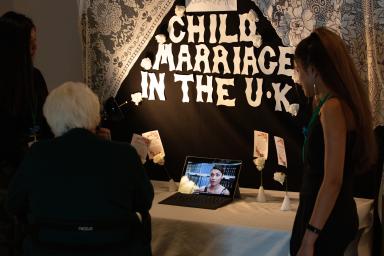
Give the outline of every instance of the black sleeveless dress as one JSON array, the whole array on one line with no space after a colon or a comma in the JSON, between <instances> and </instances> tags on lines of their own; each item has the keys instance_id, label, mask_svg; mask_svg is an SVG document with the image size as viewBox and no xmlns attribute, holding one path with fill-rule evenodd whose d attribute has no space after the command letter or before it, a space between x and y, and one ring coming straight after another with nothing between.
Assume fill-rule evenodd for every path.
<instances>
[{"instance_id":1,"label":"black sleeveless dress","mask_svg":"<svg viewBox=\"0 0 384 256\"><path fill-rule=\"evenodd\" d=\"M349 131L347 137L343 181L342 187L333 209L315 244L315 255L343 255L348 244L355 238L358 227L358 218L356 206L353 196L353 177L352 154L351 149L355 140L355 132ZM324 175L324 143L323 132L319 117L317 116L312 126L308 132L308 136L303 149L303 157L304 165L302 185L300 192L300 200L294 223L290 244L290 251L292 256L296 255L300 247L308 223L311 217L317 195L321 185Z\"/></svg>"}]
</instances>

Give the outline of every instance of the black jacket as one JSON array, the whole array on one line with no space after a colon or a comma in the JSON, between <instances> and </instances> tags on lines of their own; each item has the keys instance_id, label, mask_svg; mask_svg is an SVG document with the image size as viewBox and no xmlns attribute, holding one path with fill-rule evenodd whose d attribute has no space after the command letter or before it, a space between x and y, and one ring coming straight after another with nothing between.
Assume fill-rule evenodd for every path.
<instances>
[{"instance_id":1,"label":"black jacket","mask_svg":"<svg viewBox=\"0 0 384 256\"><path fill-rule=\"evenodd\" d=\"M89 255L145 255L149 253L149 245L144 242L139 220L135 212L145 212L150 210L154 194L152 186L133 147L126 143L113 142L101 139L85 129L72 129L64 135L51 140L37 142L31 148L12 181L9 188L8 207L12 214L19 216L27 215L28 223L50 222L55 223L78 223L87 226L100 222L121 222L121 228L89 232L43 228L39 232L39 240L52 243L63 242L73 245L85 244L94 245L124 241L129 241L127 248L105 251L93 252ZM48 250L44 247L38 246L28 238L24 244L25 255L52 255L52 249ZM56 253L53 255L76 255L76 250L69 252L60 250L61 254ZM88 255L79 251L80 255Z\"/></svg>"}]
</instances>

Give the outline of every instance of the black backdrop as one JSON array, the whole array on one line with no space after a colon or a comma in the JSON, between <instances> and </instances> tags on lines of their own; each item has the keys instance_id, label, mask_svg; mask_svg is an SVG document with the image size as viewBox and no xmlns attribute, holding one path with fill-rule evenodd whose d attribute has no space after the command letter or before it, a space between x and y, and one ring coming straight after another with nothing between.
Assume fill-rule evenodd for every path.
<instances>
[{"instance_id":1,"label":"black backdrop","mask_svg":"<svg viewBox=\"0 0 384 256\"><path fill-rule=\"evenodd\" d=\"M273 172L278 171L286 172L288 176L288 186L290 190L299 190L301 175L301 148L303 137L301 131L307 117L306 105L308 101L304 97L301 90L295 86L290 77L283 75L277 75L277 68L272 75L254 74L254 78L263 78L263 93L261 104L257 107L253 107L248 104L244 93L246 85L245 76L230 74L208 74L223 78L234 78L234 86L227 86L229 98L236 98L236 107L216 106L217 95L215 82L213 82L213 103L206 102L206 94L203 93L204 102L196 102L195 82L191 83L189 87L189 103L182 103L181 82L174 82L174 74L194 74L206 75L200 72L186 71L185 64L182 71L169 71L168 64L161 64L159 70L148 71L156 74L165 73L165 101L161 101L155 93L157 99L153 100L144 99L137 107L131 100L131 93L141 92L141 72L143 68L139 65L142 59L148 57L154 62L159 45L153 37L124 81L116 97L118 104L128 100L129 104L123 105L122 110L126 119L119 122L110 122L106 124L111 128L114 139L130 141L133 133L141 133L152 130L158 130L160 134L165 151L166 168L175 180L179 180L182 167L186 155L191 155L221 158L240 159L244 162L239 182L241 186L250 187L258 187L260 183L260 176L253 163L253 145L254 129L269 133L269 151L263 175L264 187L268 189L282 189L281 185L273 180ZM262 37L263 42L260 49L267 45L272 47L278 56L279 46L283 46L273 27L251 0L240 0L238 4L238 12L224 12L228 15L227 22L227 34L231 35L239 32L239 13L247 13L252 9L258 14L257 31ZM266 92L274 93L271 83L281 83L280 91L286 83L292 87L285 96L289 103L300 103L300 108L298 116L294 117L282 106L282 111L275 111L275 101L274 97L267 98ZM273 136L278 136L284 139L286 149L288 168L278 165L275 146ZM150 177L154 179L168 179L162 167L147 161L145 167ZM186 35L182 43L172 44L176 65L180 44L188 44L190 50L192 65L196 54L194 46L199 43L188 43ZM167 36L167 43L171 43L167 33L168 22L175 12L175 7L171 9L154 35L163 34ZM244 55L244 47L253 46L250 42L235 43L223 45L229 49L233 46L240 46ZM210 12L205 13L186 13L186 15L205 15L205 27L209 29L209 18ZM209 44L209 34L205 33L205 44L210 48L214 46ZM252 97L255 98L256 84L254 80ZM233 55L229 50L228 60L233 60ZM184 5L184 1L176 1L175 5ZM187 28L175 27L187 33ZM230 70L233 70L233 63L229 62ZM185 15L183 21L188 24ZM254 55L258 55L257 48ZM203 84L207 83L203 77ZM270 59L277 61L276 57Z\"/></svg>"}]
</instances>

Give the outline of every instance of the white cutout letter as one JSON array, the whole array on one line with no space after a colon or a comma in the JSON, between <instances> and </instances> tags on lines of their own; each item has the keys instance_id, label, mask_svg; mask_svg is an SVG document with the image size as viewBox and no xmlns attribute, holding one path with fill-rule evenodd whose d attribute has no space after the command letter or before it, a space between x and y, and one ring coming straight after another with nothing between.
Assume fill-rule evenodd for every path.
<instances>
[{"instance_id":1,"label":"white cutout letter","mask_svg":"<svg viewBox=\"0 0 384 256\"><path fill-rule=\"evenodd\" d=\"M191 59L189 51L189 49L188 45L184 44L182 44L181 46L180 44L180 49L178 57L178 62L176 70L181 71L182 71L183 65L183 63L186 63L187 65L187 70L191 70L192 68Z\"/></svg>"},{"instance_id":2,"label":"white cutout letter","mask_svg":"<svg viewBox=\"0 0 384 256\"><path fill-rule=\"evenodd\" d=\"M174 81L177 82L181 81L182 83L182 87L181 85L183 95L182 102L184 103L188 103L189 101L188 91L189 87L188 86L188 82L192 82L194 81L193 74L186 75L178 74L174 74Z\"/></svg>"},{"instance_id":3,"label":"white cutout letter","mask_svg":"<svg viewBox=\"0 0 384 256\"><path fill-rule=\"evenodd\" d=\"M152 68L156 70L160 70L159 69L160 62L162 64L167 64L168 62L169 67L169 71L173 71L175 68L173 56L172 51L172 45L171 43L169 44L158 44L158 49L155 60L155 63L154 63Z\"/></svg>"},{"instance_id":4,"label":"white cutout letter","mask_svg":"<svg viewBox=\"0 0 384 256\"><path fill-rule=\"evenodd\" d=\"M179 36L175 36L174 23L176 22L182 26L184 26L185 25L182 19L183 18L178 16L174 16L169 20L168 27L169 37L173 43L180 43L183 39L185 35L185 32L181 31L180 30Z\"/></svg>"},{"instance_id":5,"label":"white cutout letter","mask_svg":"<svg viewBox=\"0 0 384 256\"><path fill-rule=\"evenodd\" d=\"M202 98L202 92L208 93L207 94L207 101L205 102L213 102L212 97L213 88L212 83L213 79L212 76L206 76L207 84L205 85L202 84L202 75L196 75L196 87L197 93L196 102L204 102Z\"/></svg>"},{"instance_id":6,"label":"white cutout letter","mask_svg":"<svg viewBox=\"0 0 384 256\"><path fill-rule=\"evenodd\" d=\"M244 63L242 73L244 75L249 75L249 71L248 67L251 66L252 66L252 75L253 75L259 72L256 64L257 60L254 54L254 47L245 47L245 51L243 63Z\"/></svg>"},{"instance_id":7,"label":"white cutout letter","mask_svg":"<svg viewBox=\"0 0 384 256\"><path fill-rule=\"evenodd\" d=\"M217 95L218 97L216 105L219 106L219 105L223 105L231 107L234 107L235 105L236 99L224 99L224 96L229 96L228 91L228 89L224 89L223 86L226 85L234 86L234 80L232 77L231 79L215 78L215 79L217 86Z\"/></svg>"},{"instance_id":8,"label":"white cutout letter","mask_svg":"<svg viewBox=\"0 0 384 256\"><path fill-rule=\"evenodd\" d=\"M289 109L290 104L288 101L285 96L286 94L286 93L293 87L286 84L283 90L279 91L280 83L272 83L274 90L275 91L274 96L276 103L275 107L275 111L282 111L281 105L281 101L282 102L286 111Z\"/></svg>"},{"instance_id":9,"label":"white cutout letter","mask_svg":"<svg viewBox=\"0 0 384 256\"><path fill-rule=\"evenodd\" d=\"M141 97L144 98L148 98L147 89L148 91L148 80L147 82L148 73L144 71L141 71Z\"/></svg>"},{"instance_id":10,"label":"white cutout letter","mask_svg":"<svg viewBox=\"0 0 384 256\"><path fill-rule=\"evenodd\" d=\"M213 47L214 54L213 63L212 73L219 73L219 67L218 69L219 63L222 63L224 68L224 72L222 73L230 73L230 70L228 65L227 58L228 53L226 49L223 46L219 45L215 47Z\"/></svg>"},{"instance_id":11,"label":"white cutout letter","mask_svg":"<svg viewBox=\"0 0 384 256\"><path fill-rule=\"evenodd\" d=\"M269 61L269 68L268 68L265 66L266 52L269 52L269 58L274 57L276 56L274 51L272 47L268 46L265 46L261 51L259 55L259 67L262 73L267 75L271 75L274 71L277 65L277 63L272 61Z\"/></svg>"},{"instance_id":12,"label":"white cutout letter","mask_svg":"<svg viewBox=\"0 0 384 256\"><path fill-rule=\"evenodd\" d=\"M227 35L226 32L226 22L227 14L221 14L219 15L220 19L220 26L219 24L220 38L219 43L231 43L238 42L238 36L237 34L233 35Z\"/></svg>"},{"instance_id":13,"label":"white cutout letter","mask_svg":"<svg viewBox=\"0 0 384 256\"><path fill-rule=\"evenodd\" d=\"M279 46L280 55L279 58L279 66L278 75L282 74L288 76L292 76L293 74L293 69L286 69L286 65L291 65L291 59L286 57L289 54L294 54L294 47L285 47Z\"/></svg>"},{"instance_id":14,"label":"white cutout letter","mask_svg":"<svg viewBox=\"0 0 384 256\"><path fill-rule=\"evenodd\" d=\"M209 49L206 45L202 44L198 44L200 45L196 45L196 49L195 64L193 71L197 71L201 72L200 65L202 62L204 65L204 73L208 73L212 72L210 70L209 62L208 58L210 53Z\"/></svg>"},{"instance_id":15,"label":"white cutout letter","mask_svg":"<svg viewBox=\"0 0 384 256\"><path fill-rule=\"evenodd\" d=\"M256 23L251 21L249 18L249 13L244 13L246 14L239 14L240 26L239 28L240 32L240 41L245 42L252 42L254 38L253 35L256 35ZM250 31L248 35L246 32L246 22L250 23L249 24L249 27L248 27Z\"/></svg>"},{"instance_id":16,"label":"white cutout letter","mask_svg":"<svg viewBox=\"0 0 384 256\"><path fill-rule=\"evenodd\" d=\"M188 26L188 42L192 42L195 43L194 36L194 35L196 32L199 36L198 42L201 43L205 42L204 41L204 33L205 29L204 24L204 16L197 16L198 18L198 24L196 25L195 26L193 22L194 16L188 15L187 14Z\"/></svg>"},{"instance_id":17,"label":"white cutout letter","mask_svg":"<svg viewBox=\"0 0 384 256\"><path fill-rule=\"evenodd\" d=\"M165 73L159 73L159 81L157 81L156 76L157 75L153 73L149 73L150 83L149 89L150 91L149 95L148 100L155 100L154 91L156 90L158 96L161 101L165 101L165 97L164 92L165 88L164 81Z\"/></svg>"},{"instance_id":18,"label":"white cutout letter","mask_svg":"<svg viewBox=\"0 0 384 256\"><path fill-rule=\"evenodd\" d=\"M215 14L211 14L210 17L210 36L209 43L213 44L217 43L216 35L217 23L217 15Z\"/></svg>"},{"instance_id":19,"label":"white cutout letter","mask_svg":"<svg viewBox=\"0 0 384 256\"><path fill-rule=\"evenodd\" d=\"M253 78L246 77L245 79L246 81L246 90L245 92L247 101L250 106L254 107L258 107L261 103L261 101L263 93L262 89L263 83L263 79L261 78L256 78L257 84L256 96L255 100L252 100L252 95L253 89L252 85L253 81Z\"/></svg>"}]
</instances>

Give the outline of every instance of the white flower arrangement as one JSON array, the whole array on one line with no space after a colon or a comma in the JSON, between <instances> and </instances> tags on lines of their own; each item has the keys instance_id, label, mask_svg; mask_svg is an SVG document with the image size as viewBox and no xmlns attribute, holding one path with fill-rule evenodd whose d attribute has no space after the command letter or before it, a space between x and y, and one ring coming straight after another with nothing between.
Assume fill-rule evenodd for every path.
<instances>
[{"instance_id":1,"label":"white flower arrangement","mask_svg":"<svg viewBox=\"0 0 384 256\"><path fill-rule=\"evenodd\" d=\"M264 168L266 159L262 156L260 156L253 160L253 161L256 166L257 170L261 171L260 172L260 187L263 187L263 178L262 171Z\"/></svg>"},{"instance_id":2,"label":"white flower arrangement","mask_svg":"<svg viewBox=\"0 0 384 256\"><path fill-rule=\"evenodd\" d=\"M147 57L147 58L142 59L141 64L140 64L143 69L148 70L152 68L152 63L150 59L150 58Z\"/></svg>"},{"instance_id":3,"label":"white flower arrangement","mask_svg":"<svg viewBox=\"0 0 384 256\"><path fill-rule=\"evenodd\" d=\"M164 44L166 41L166 36L163 34L159 34L155 36L155 38L159 45L160 44Z\"/></svg>"},{"instance_id":4,"label":"white flower arrangement","mask_svg":"<svg viewBox=\"0 0 384 256\"><path fill-rule=\"evenodd\" d=\"M262 43L262 39L261 35L257 34L253 35L252 34L252 38L253 46L257 48L259 48L260 47Z\"/></svg>"},{"instance_id":5,"label":"white flower arrangement","mask_svg":"<svg viewBox=\"0 0 384 256\"><path fill-rule=\"evenodd\" d=\"M254 10L252 9L251 9L248 14L248 19L252 22L258 22L259 20L258 16Z\"/></svg>"},{"instance_id":6,"label":"white flower arrangement","mask_svg":"<svg viewBox=\"0 0 384 256\"><path fill-rule=\"evenodd\" d=\"M185 6L176 5L175 10L175 12L176 16L180 17L184 16L184 14L186 10Z\"/></svg>"},{"instance_id":7,"label":"white flower arrangement","mask_svg":"<svg viewBox=\"0 0 384 256\"><path fill-rule=\"evenodd\" d=\"M153 157L153 162L156 164L163 166L165 163L165 158L164 160L165 154L162 152L161 152L157 154Z\"/></svg>"},{"instance_id":8,"label":"white flower arrangement","mask_svg":"<svg viewBox=\"0 0 384 256\"><path fill-rule=\"evenodd\" d=\"M180 181L179 186L178 192L188 194L192 194L196 189L197 191L198 187L193 181L189 180L188 176L183 176Z\"/></svg>"},{"instance_id":9,"label":"white flower arrangement","mask_svg":"<svg viewBox=\"0 0 384 256\"><path fill-rule=\"evenodd\" d=\"M290 104L290 106L288 108L288 112L293 116L297 116L299 108L299 104L295 103L294 104Z\"/></svg>"},{"instance_id":10,"label":"white flower arrangement","mask_svg":"<svg viewBox=\"0 0 384 256\"><path fill-rule=\"evenodd\" d=\"M252 161L254 162L254 163L259 171L263 171L261 170L264 168L265 164L265 158L263 157L258 157Z\"/></svg>"},{"instance_id":11,"label":"white flower arrangement","mask_svg":"<svg viewBox=\"0 0 384 256\"><path fill-rule=\"evenodd\" d=\"M142 96L141 92L139 92L131 94L131 101L135 103L136 106L140 105L139 104L142 100Z\"/></svg>"},{"instance_id":12,"label":"white flower arrangement","mask_svg":"<svg viewBox=\"0 0 384 256\"><path fill-rule=\"evenodd\" d=\"M281 206L280 210L285 211L287 211L291 209L290 203L290 199L288 195L288 194L287 175L285 173L281 172L275 172L274 175L273 179L278 182L282 184L280 185L284 185L285 182L285 194L283 202Z\"/></svg>"},{"instance_id":13,"label":"white flower arrangement","mask_svg":"<svg viewBox=\"0 0 384 256\"><path fill-rule=\"evenodd\" d=\"M280 183L282 184L280 185L283 185L285 181L286 175L285 173L281 172L275 172L273 178L276 181Z\"/></svg>"}]
</instances>

